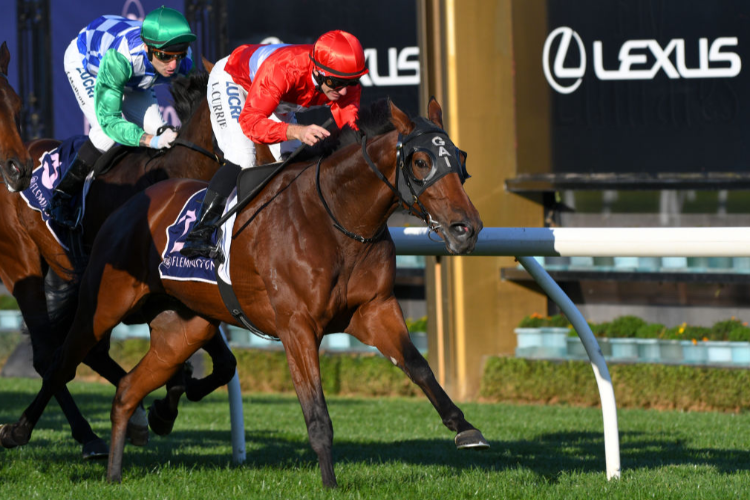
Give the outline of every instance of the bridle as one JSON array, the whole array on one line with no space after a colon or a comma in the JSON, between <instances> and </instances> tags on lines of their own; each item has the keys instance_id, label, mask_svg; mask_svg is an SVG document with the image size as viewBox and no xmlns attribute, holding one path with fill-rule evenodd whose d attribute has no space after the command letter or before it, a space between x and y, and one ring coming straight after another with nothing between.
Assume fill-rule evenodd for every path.
<instances>
[{"instance_id":1,"label":"bridle","mask_svg":"<svg viewBox=\"0 0 750 500\"><path fill-rule=\"evenodd\" d=\"M367 138L364 134L361 141L362 153L367 164L383 183L388 187L411 214L423 220L428 228L428 234L437 233L442 227L423 205L419 198L422 193L444 176L453 173L457 173L463 184L469 176L466 170L465 163L461 161L458 148L453 145L445 131L422 117L418 117L415 121L417 126L411 133L405 136L399 133L397 145L397 164L395 186L383 174L373 162L366 149ZM349 231L339 222L324 199L320 185L320 166L323 158L320 158L316 168L316 187L321 202L334 223L334 227L349 237L363 243L378 241L387 228L387 223L380 227L375 235L368 238ZM432 170L423 180L417 179L410 167L412 156L417 152L425 152L432 157Z\"/></svg>"}]
</instances>

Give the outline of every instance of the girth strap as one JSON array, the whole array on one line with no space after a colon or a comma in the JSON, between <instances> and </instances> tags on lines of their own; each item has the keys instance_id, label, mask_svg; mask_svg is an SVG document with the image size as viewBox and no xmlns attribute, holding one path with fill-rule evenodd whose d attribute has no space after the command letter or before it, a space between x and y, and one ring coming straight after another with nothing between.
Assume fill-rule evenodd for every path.
<instances>
[{"instance_id":1,"label":"girth strap","mask_svg":"<svg viewBox=\"0 0 750 500\"><path fill-rule=\"evenodd\" d=\"M217 273L217 284L223 301L230 313L241 325L252 333L260 338L271 341L279 341L280 339L264 333L251 322L242 309L238 299L231 285L222 280L218 273L218 267L222 257L216 257L215 262Z\"/></svg>"}]
</instances>

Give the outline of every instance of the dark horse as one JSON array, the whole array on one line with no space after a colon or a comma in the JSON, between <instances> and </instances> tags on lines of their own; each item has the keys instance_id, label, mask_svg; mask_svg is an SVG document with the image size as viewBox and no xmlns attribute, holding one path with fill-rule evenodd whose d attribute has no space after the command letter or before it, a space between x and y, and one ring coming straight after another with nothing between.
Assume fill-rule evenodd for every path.
<instances>
[{"instance_id":1,"label":"dark horse","mask_svg":"<svg viewBox=\"0 0 750 500\"><path fill-rule=\"evenodd\" d=\"M414 122L388 102L385 115L390 131L344 147L319 162L295 162L275 177L237 217L231 252L231 280L242 308L257 328L281 340L307 426L310 443L318 457L324 486L336 486L332 457L333 430L321 386L319 347L324 334L345 331L364 343L374 346L423 390L448 428L457 433L455 439L458 448L488 447L483 435L467 421L438 383L426 361L412 343L399 305L394 295L395 247L386 226L387 217L406 201L391 188L398 181L397 172L403 172L414 195L407 204L437 230L451 253L471 253L483 224L462 186L460 169L439 166L453 147L443 129L441 108L434 99L428 107L431 123L421 117ZM166 228L173 222L187 199L206 184L187 180L169 180L147 189L110 217L98 234L81 287L79 305L71 331L38 396L17 422L1 429L19 444L27 442L50 396L74 376L76 367L95 343L106 337L122 318L141 310L151 315L151 348L135 369L121 380L111 411L112 435L107 479L120 482L127 420L145 395L167 382L189 356L215 335L219 322L238 324L225 306L215 284L161 280L157 269L166 243Z\"/></svg>"},{"instance_id":2,"label":"dark horse","mask_svg":"<svg viewBox=\"0 0 750 500\"><path fill-rule=\"evenodd\" d=\"M77 286L86 263L67 252L50 233L38 213L29 208L21 197L2 189L0 198L0 278L17 300L32 340L35 370L43 375L49 366L56 348L61 345L70 326L77 301ZM88 194L82 239L83 248L89 250L105 218L136 193L157 182L169 178L182 177L209 180L219 166L216 160L185 147L175 146L164 154L155 156L153 151L136 149L124 156L107 172L96 178ZM184 124L178 137L206 149L212 149L212 135L206 98L207 73L198 73L176 83L172 90L177 110ZM17 151L18 158L40 158L44 152L55 148L60 142L48 139L34 141L21 149L10 135L18 128L3 125L20 110L20 100L0 77L0 134L0 152ZM80 412L67 389L62 387L55 396L71 426L73 437L82 444L84 458L108 455L106 444L98 438ZM194 386L196 391L187 393L191 399L198 399L233 376L233 355L218 336L207 348L214 358L221 359L207 384ZM108 356L109 341L99 345L86 359L86 363L116 386L126 372ZM15 169L20 160L2 161L3 177L20 182ZM7 48L3 45L0 55L0 70L7 66ZM142 446L147 439L147 428L144 424L137 439ZM47 279L47 293L56 297L48 303L45 296L45 275ZM18 189L26 188L29 176L25 173L24 182ZM134 316L132 323L140 319Z\"/></svg>"},{"instance_id":3,"label":"dark horse","mask_svg":"<svg viewBox=\"0 0 750 500\"><path fill-rule=\"evenodd\" d=\"M33 163L28 151L20 136L20 130L19 121L21 109L21 99L10 85L8 81L8 68L10 60L10 54L5 41L0 47L0 173L8 191L12 192L21 191L28 187L33 167Z\"/></svg>"}]
</instances>

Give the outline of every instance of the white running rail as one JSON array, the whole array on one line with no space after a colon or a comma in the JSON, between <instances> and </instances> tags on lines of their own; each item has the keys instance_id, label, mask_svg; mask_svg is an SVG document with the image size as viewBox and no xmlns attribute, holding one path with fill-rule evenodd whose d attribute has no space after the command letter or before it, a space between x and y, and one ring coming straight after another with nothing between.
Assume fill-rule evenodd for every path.
<instances>
[{"instance_id":1,"label":"white running rail","mask_svg":"<svg viewBox=\"0 0 750 500\"><path fill-rule=\"evenodd\" d=\"M533 256L590 257L750 257L750 228L732 227L720 228L502 228L489 227L482 230L472 256L514 256L566 315L578 333L590 359L599 390L603 415L607 479L620 478L620 458L616 403L609 372L606 363L596 340L580 312ZM430 239L426 228L389 227L398 255L449 255L443 242ZM245 458L245 446L242 402L238 378L236 374L228 386L229 392L233 455L234 462L243 462Z\"/></svg>"}]
</instances>

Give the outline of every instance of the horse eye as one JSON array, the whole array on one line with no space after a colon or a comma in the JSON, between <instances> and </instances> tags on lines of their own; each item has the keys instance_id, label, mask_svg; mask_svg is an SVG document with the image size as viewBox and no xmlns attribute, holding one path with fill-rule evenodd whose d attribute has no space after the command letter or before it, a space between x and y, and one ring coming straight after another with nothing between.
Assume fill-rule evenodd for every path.
<instances>
[{"instance_id":1,"label":"horse eye","mask_svg":"<svg viewBox=\"0 0 750 500\"><path fill-rule=\"evenodd\" d=\"M428 166L425 160L421 159L417 159L415 163L418 168L423 169L428 167Z\"/></svg>"}]
</instances>

